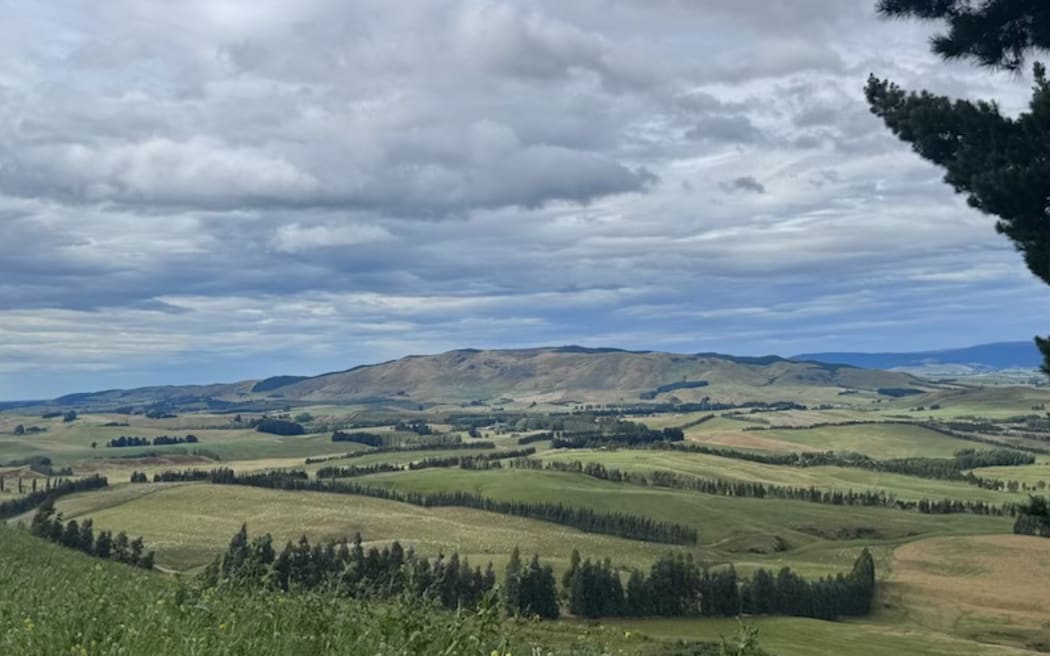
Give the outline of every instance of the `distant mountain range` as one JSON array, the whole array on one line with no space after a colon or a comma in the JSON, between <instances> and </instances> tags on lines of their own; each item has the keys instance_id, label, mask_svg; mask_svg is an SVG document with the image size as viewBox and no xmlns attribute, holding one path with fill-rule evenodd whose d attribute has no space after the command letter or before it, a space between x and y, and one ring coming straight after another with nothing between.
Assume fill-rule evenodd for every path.
<instances>
[{"instance_id":1,"label":"distant mountain range","mask_svg":"<svg viewBox=\"0 0 1050 656\"><path fill-rule=\"evenodd\" d=\"M144 408L158 405L182 410L280 407L313 404L381 404L398 406L557 403L694 402L707 397L722 402L837 400L842 393L884 396L900 390L916 393L932 389L930 383L904 373L871 370L842 365L794 361L776 356L740 357L710 353L686 354L568 346L510 350L460 350L434 355L421 355L309 377L283 376L225 384L152 387L73 394L46 403L51 406L91 409Z\"/></svg>"},{"instance_id":2,"label":"distant mountain range","mask_svg":"<svg viewBox=\"0 0 1050 656\"><path fill-rule=\"evenodd\" d=\"M843 352L809 353L792 356L792 360L851 365L869 369L927 371L934 369L958 369L961 373L970 370L976 373L1012 369L1037 369L1042 361L1041 355L1032 341L991 343L962 348L904 353L893 352L879 353Z\"/></svg>"}]
</instances>

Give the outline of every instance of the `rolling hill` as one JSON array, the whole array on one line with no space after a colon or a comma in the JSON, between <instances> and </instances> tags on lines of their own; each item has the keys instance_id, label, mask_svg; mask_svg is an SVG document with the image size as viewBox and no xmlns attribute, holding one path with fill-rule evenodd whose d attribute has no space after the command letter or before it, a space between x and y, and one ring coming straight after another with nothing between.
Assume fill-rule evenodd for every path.
<instances>
[{"instance_id":1,"label":"rolling hill","mask_svg":"<svg viewBox=\"0 0 1050 656\"><path fill-rule=\"evenodd\" d=\"M70 395L51 401L50 405L99 409L152 404L189 409L264 408L268 405L372 403L376 402L410 404L489 402L505 403L582 402L694 401L706 397L720 401L782 401L832 399L842 391L929 390L930 383L904 373L871 370L842 365L792 361L775 356L756 358L712 354L682 354L585 348L572 346L510 350L457 350L435 355L410 356L381 364L365 365L312 377L277 376L263 380L201 386L153 387ZM814 394L815 388L825 388L823 393Z\"/></svg>"}]
</instances>

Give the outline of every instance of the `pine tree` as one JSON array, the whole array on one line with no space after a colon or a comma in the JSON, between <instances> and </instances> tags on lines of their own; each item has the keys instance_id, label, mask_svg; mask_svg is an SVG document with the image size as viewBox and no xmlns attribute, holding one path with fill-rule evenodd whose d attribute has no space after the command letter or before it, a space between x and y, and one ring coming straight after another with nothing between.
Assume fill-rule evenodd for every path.
<instances>
[{"instance_id":1,"label":"pine tree","mask_svg":"<svg viewBox=\"0 0 1050 656\"><path fill-rule=\"evenodd\" d=\"M111 532L107 531L100 531L96 539L94 550L96 556L100 558L107 559L111 558L113 553L113 540Z\"/></svg>"},{"instance_id":2,"label":"pine tree","mask_svg":"<svg viewBox=\"0 0 1050 656\"><path fill-rule=\"evenodd\" d=\"M124 563L129 562L130 552L130 546L128 537L124 531L120 531L113 541L112 554L112 559Z\"/></svg>"},{"instance_id":3,"label":"pine tree","mask_svg":"<svg viewBox=\"0 0 1050 656\"><path fill-rule=\"evenodd\" d=\"M514 616L519 614L521 609L522 596L521 591L521 576L522 566L520 558L520 552L517 545L513 550L505 570L503 589L503 595L504 607L508 615Z\"/></svg>"}]
</instances>

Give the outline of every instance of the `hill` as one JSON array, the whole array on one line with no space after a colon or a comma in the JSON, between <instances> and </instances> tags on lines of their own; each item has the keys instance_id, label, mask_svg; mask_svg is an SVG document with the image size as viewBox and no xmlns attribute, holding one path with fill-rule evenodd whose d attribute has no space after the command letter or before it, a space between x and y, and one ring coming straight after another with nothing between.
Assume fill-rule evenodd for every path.
<instances>
[{"instance_id":1,"label":"hill","mask_svg":"<svg viewBox=\"0 0 1050 656\"><path fill-rule=\"evenodd\" d=\"M153 387L69 395L53 400L49 405L98 409L150 405L191 410L205 409L227 411L307 404L385 403L406 405L448 403L572 403L696 401L705 398L726 402L832 400L842 391L929 390L930 384L910 375L815 362L797 362L774 356L760 358L738 357L710 353L690 354L569 347L508 350L457 350L435 355L422 355L310 377L283 376L223 385Z\"/></svg>"},{"instance_id":2,"label":"hill","mask_svg":"<svg viewBox=\"0 0 1050 656\"><path fill-rule=\"evenodd\" d=\"M915 352L886 352L882 353L840 352L811 353L792 356L793 360L843 364L870 369L927 371L935 367L942 371L952 371L956 373L981 372L1011 369L1036 369L1041 365L1042 358L1033 342L1004 342L983 344L965 348Z\"/></svg>"}]
</instances>

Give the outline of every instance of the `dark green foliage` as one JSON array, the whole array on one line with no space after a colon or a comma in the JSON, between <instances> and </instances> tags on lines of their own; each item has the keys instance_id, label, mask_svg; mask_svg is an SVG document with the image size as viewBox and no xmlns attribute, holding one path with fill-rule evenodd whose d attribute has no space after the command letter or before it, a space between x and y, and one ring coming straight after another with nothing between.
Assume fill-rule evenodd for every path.
<instances>
[{"instance_id":1,"label":"dark green foliage","mask_svg":"<svg viewBox=\"0 0 1050 656\"><path fill-rule=\"evenodd\" d=\"M744 614L772 614L831 619L869 615L875 591L874 561L866 548L858 557L849 573L808 582L785 567L775 574L761 568L749 579L741 581L732 566L712 571L701 567L688 555L667 556L654 562L647 576L638 570L631 571L625 590L621 585L619 576L608 561L597 563L586 560L573 570L570 583L567 587L571 611L576 615L593 618L616 616L644 617L733 616Z\"/></svg>"},{"instance_id":2,"label":"dark green foliage","mask_svg":"<svg viewBox=\"0 0 1050 656\"><path fill-rule=\"evenodd\" d=\"M884 396L888 396L896 398L924 394L923 390L911 388L878 388L877 393Z\"/></svg>"},{"instance_id":3,"label":"dark green foliage","mask_svg":"<svg viewBox=\"0 0 1050 656\"><path fill-rule=\"evenodd\" d=\"M68 423L75 421L78 417L77 412L70 410L62 415L63 422Z\"/></svg>"},{"instance_id":4,"label":"dark green foliage","mask_svg":"<svg viewBox=\"0 0 1050 656\"><path fill-rule=\"evenodd\" d=\"M15 428L13 432L14 436L21 436L25 434L25 428L23 424L18 424Z\"/></svg>"},{"instance_id":5,"label":"dark green foliage","mask_svg":"<svg viewBox=\"0 0 1050 656\"><path fill-rule=\"evenodd\" d=\"M663 393L684 389L693 389L705 387L709 385L708 381L703 380L697 381L682 381L660 386L653 390L641 393L638 397L643 400L650 400L654 399L659 395Z\"/></svg>"},{"instance_id":6,"label":"dark green foliage","mask_svg":"<svg viewBox=\"0 0 1050 656\"><path fill-rule=\"evenodd\" d=\"M982 0L978 2L971 0L879 0L878 11L887 16L947 21L947 33L935 35L931 40L932 50L946 59L971 59L984 66L1018 70L1029 51L1050 49L1050 5L1043 0Z\"/></svg>"},{"instance_id":7,"label":"dark green foliage","mask_svg":"<svg viewBox=\"0 0 1050 656\"><path fill-rule=\"evenodd\" d=\"M53 500L65 495L102 488L108 485L107 478L97 475L76 480L64 480L53 483L49 478L44 490L35 491L27 495L0 503L0 519L6 519L28 511L40 505L49 499L53 502ZM21 485L21 478L18 483Z\"/></svg>"},{"instance_id":8,"label":"dark green foliage","mask_svg":"<svg viewBox=\"0 0 1050 656\"><path fill-rule=\"evenodd\" d=\"M195 435L189 434L183 437L163 435L151 438L128 436L122 436L107 441L105 446L111 448L135 447L148 446L158 446L184 444L195 444L200 441Z\"/></svg>"},{"instance_id":9,"label":"dark green foliage","mask_svg":"<svg viewBox=\"0 0 1050 656\"><path fill-rule=\"evenodd\" d=\"M153 569L154 557L153 552L144 553L144 544L141 537L129 541L127 535L121 531L114 541L108 532L100 532L96 540L94 534L92 521L86 518L81 525L75 519L63 524L61 515L56 514L53 498L49 497L40 506L31 521L30 530L32 535L90 555L148 569Z\"/></svg>"},{"instance_id":10,"label":"dark green foliage","mask_svg":"<svg viewBox=\"0 0 1050 656\"><path fill-rule=\"evenodd\" d=\"M293 436L306 434L303 426L295 422L278 419L264 418L253 422L255 429L259 432L284 436Z\"/></svg>"},{"instance_id":11,"label":"dark green foliage","mask_svg":"<svg viewBox=\"0 0 1050 656\"><path fill-rule=\"evenodd\" d=\"M1013 529L1014 534L1034 535L1044 537L1050 537L1050 501L1045 497L1031 496L1028 504L1022 507L1015 522Z\"/></svg>"},{"instance_id":12,"label":"dark green foliage","mask_svg":"<svg viewBox=\"0 0 1050 656\"><path fill-rule=\"evenodd\" d=\"M538 555L534 555L527 565L522 565L519 548L515 547L505 569L502 591L502 602L507 615L529 617L536 616L546 619L556 619L559 615L559 608L557 600L557 585L551 568L540 564Z\"/></svg>"},{"instance_id":13,"label":"dark green foliage","mask_svg":"<svg viewBox=\"0 0 1050 656\"><path fill-rule=\"evenodd\" d=\"M600 431L591 431L571 433L561 433L552 439L551 448L594 448L606 446L634 446L644 444L675 442L680 442L684 440L684 434L681 428L665 428L661 430L654 430L646 429L638 431L619 433L604 433Z\"/></svg>"},{"instance_id":14,"label":"dark green foliage","mask_svg":"<svg viewBox=\"0 0 1050 656\"><path fill-rule=\"evenodd\" d=\"M339 431L334 431L331 437L333 442L352 442L374 447L382 447L384 444L384 437L378 434L365 432L355 433L346 433Z\"/></svg>"},{"instance_id":15,"label":"dark green foliage","mask_svg":"<svg viewBox=\"0 0 1050 656\"><path fill-rule=\"evenodd\" d=\"M434 561L418 557L395 542L381 550L375 547L365 550L359 533L351 542L341 541L312 545L304 535L295 543L289 541L279 553L274 548L270 534L250 538L245 525L232 537L227 551L213 562L200 577L206 586L230 586L240 588L265 588L289 591L323 590L341 596L370 599L387 598L405 594L434 600L447 609L476 608L495 586L495 578L490 569L472 568L467 560L454 553L448 558L440 556Z\"/></svg>"}]
</instances>

